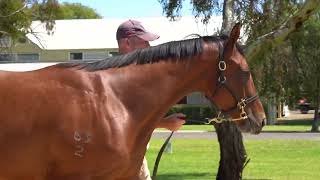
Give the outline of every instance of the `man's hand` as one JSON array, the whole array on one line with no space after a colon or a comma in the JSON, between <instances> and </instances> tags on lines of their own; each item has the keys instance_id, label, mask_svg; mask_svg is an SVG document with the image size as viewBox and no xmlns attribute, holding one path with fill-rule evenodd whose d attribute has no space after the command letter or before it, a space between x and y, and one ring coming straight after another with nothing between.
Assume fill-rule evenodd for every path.
<instances>
[{"instance_id":1,"label":"man's hand","mask_svg":"<svg viewBox=\"0 0 320 180\"><path fill-rule=\"evenodd\" d=\"M157 128L165 128L171 131L175 131L181 128L181 127L186 121L185 122L186 115L185 115L181 113L176 113L168 116L161 120L158 125Z\"/></svg>"}]
</instances>

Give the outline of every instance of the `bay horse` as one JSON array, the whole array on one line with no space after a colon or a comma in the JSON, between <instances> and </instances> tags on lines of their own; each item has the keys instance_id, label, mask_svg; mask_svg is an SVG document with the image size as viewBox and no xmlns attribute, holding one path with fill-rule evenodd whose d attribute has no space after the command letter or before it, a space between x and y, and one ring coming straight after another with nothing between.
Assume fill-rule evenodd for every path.
<instances>
[{"instance_id":1,"label":"bay horse","mask_svg":"<svg viewBox=\"0 0 320 180\"><path fill-rule=\"evenodd\" d=\"M238 118L244 110L247 117L235 122L242 131L254 133L260 133L266 115L259 99L256 95L256 90L245 58L237 45L241 25L237 24L232 30L228 38L216 36L210 36L180 41L171 42L145 49L140 49L128 54L90 63L64 63L29 72L16 72L0 71L0 96L1 100L0 115L0 180L136 180L140 169L147 144L157 123L164 117L169 108L184 96L195 91L203 92L208 98L213 103L232 118Z\"/></svg>"}]
</instances>

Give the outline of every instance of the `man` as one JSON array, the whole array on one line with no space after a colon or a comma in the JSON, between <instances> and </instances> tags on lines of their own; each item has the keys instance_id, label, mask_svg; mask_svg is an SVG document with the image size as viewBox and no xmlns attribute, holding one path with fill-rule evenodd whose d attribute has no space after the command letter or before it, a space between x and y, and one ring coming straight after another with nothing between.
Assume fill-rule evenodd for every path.
<instances>
[{"instance_id":1,"label":"man","mask_svg":"<svg viewBox=\"0 0 320 180\"><path fill-rule=\"evenodd\" d=\"M118 43L119 49L119 53L122 54L128 53L137 49L142 48L146 48L150 47L149 41L153 41L159 38L159 36L155 34L149 32L142 26L140 22L133 20L128 20L123 23L118 27L116 36ZM165 128L169 130L174 131L178 130L185 122L185 115L180 113L176 113L178 114L173 114L161 120L157 126L157 128ZM146 158L144 158L140 173L140 180L151 180L150 173L147 164Z\"/></svg>"}]
</instances>

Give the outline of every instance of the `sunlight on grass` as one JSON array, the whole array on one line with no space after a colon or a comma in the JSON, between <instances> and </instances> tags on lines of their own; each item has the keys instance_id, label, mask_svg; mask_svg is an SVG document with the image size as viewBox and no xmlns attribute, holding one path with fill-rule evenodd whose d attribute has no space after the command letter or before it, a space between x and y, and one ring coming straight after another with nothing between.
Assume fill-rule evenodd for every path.
<instances>
[{"instance_id":1,"label":"sunlight on grass","mask_svg":"<svg viewBox=\"0 0 320 180\"><path fill-rule=\"evenodd\" d=\"M248 156L251 160L245 169L243 177L245 179L266 179L293 180L312 179L316 180L320 179L320 142L318 141L290 140L246 140L245 144ZM204 180L215 179L218 167L219 159L219 143L215 140L208 140L198 139L194 140L177 139L172 140L173 150L173 154L163 154L158 171L158 180L175 180L179 179L188 180ZM152 171L154 162L157 154L164 140L156 139L152 139L147 155L150 170Z\"/></svg>"}]
</instances>

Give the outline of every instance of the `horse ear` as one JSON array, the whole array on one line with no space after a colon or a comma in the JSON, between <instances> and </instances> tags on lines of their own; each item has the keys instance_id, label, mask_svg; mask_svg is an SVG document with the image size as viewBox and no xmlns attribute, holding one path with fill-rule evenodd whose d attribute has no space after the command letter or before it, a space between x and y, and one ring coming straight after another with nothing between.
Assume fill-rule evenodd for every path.
<instances>
[{"instance_id":1,"label":"horse ear","mask_svg":"<svg viewBox=\"0 0 320 180\"><path fill-rule=\"evenodd\" d=\"M234 44L238 39L240 35L241 24L240 23L236 23L233 28L230 34L230 37L228 37L234 41Z\"/></svg>"},{"instance_id":2,"label":"horse ear","mask_svg":"<svg viewBox=\"0 0 320 180\"><path fill-rule=\"evenodd\" d=\"M231 57L233 50L234 47L236 43L239 38L240 34L241 25L240 23L236 23L232 29L232 30L227 41L227 44L226 42L224 53L225 51L225 57L224 55L225 60L227 60Z\"/></svg>"}]
</instances>

